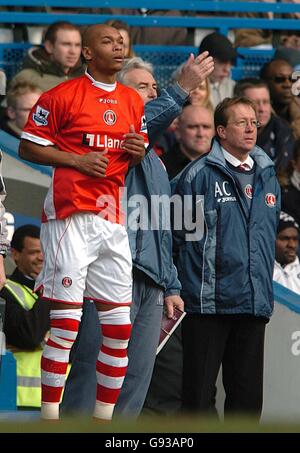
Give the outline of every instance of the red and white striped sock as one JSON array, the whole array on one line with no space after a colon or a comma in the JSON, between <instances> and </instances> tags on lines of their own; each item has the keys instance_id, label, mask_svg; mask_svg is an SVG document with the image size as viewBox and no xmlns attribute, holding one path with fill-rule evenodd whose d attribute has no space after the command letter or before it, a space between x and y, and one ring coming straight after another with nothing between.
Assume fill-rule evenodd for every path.
<instances>
[{"instance_id":1,"label":"red and white striped sock","mask_svg":"<svg viewBox=\"0 0 300 453\"><path fill-rule=\"evenodd\" d=\"M59 419L59 404L64 386L66 373L69 360L70 350L76 338L82 313L82 308L77 309L57 310L50 310L50 336L44 348L41 361L42 402L41 411L41 418L46 419Z\"/></svg>"},{"instance_id":2,"label":"red and white striped sock","mask_svg":"<svg viewBox=\"0 0 300 453\"><path fill-rule=\"evenodd\" d=\"M128 363L127 352L128 343L131 331L130 310L129 306L123 306L104 312L98 312L99 320L101 325L103 340L100 350L97 362L97 391L95 408L93 417L105 420L111 420L114 408L120 393L126 372Z\"/></svg>"}]
</instances>

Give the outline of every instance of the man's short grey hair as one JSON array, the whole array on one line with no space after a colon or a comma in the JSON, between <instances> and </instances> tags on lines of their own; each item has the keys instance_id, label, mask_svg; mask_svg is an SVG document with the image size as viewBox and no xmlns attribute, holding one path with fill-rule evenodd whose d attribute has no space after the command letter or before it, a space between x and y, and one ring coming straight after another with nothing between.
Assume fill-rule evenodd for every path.
<instances>
[{"instance_id":1,"label":"man's short grey hair","mask_svg":"<svg viewBox=\"0 0 300 453\"><path fill-rule=\"evenodd\" d=\"M118 73L117 76L117 80L125 85L126 85L126 76L131 70L136 69L142 69L154 75L154 70L153 65L149 62L143 60L142 58L138 57L134 57L127 60L122 68Z\"/></svg>"}]
</instances>

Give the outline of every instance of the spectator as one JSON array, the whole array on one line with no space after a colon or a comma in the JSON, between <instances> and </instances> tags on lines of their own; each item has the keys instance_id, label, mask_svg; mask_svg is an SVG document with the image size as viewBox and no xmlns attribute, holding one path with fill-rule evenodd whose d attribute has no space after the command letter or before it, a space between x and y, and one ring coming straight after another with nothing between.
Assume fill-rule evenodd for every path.
<instances>
[{"instance_id":1,"label":"spectator","mask_svg":"<svg viewBox=\"0 0 300 453\"><path fill-rule=\"evenodd\" d=\"M30 112L32 108L36 103L42 93L40 88L32 83L26 81L22 82L18 82L11 86L7 92L6 101L7 105L6 110L6 117L1 120L1 129L17 138L20 138L23 129L27 121Z\"/></svg>"},{"instance_id":2,"label":"spectator","mask_svg":"<svg viewBox=\"0 0 300 453\"><path fill-rule=\"evenodd\" d=\"M115 411L124 416L138 416L142 408L151 377L160 331L160 324L164 295L167 311L171 316L173 304L181 304L178 282L172 260L172 256L170 231L162 226L167 219L160 209L155 228L136 228L136 225L128 224L128 230L133 262L133 302L131 316L133 327L128 351L129 367ZM207 58L198 66L191 57L184 67L179 81L163 91L157 99L156 82L153 77L152 65L137 57L128 61L117 76L123 83L131 86L139 93L145 103L145 111L151 145L180 111L190 92L212 69L212 58ZM72 364L72 368L66 384L62 406L66 413L75 412L82 413L91 411L95 386L94 367L98 339L94 335L95 327L93 321L93 307L86 302L84 306L84 313ZM149 150L141 164L129 170L126 180L127 198L130 202L138 196L144 199L150 208L145 210L128 205L128 219L140 219L141 225L149 224L153 214L152 199L170 194L169 182L163 166L153 151ZM206 54L195 61L201 61Z\"/></svg>"},{"instance_id":3,"label":"spectator","mask_svg":"<svg viewBox=\"0 0 300 453\"><path fill-rule=\"evenodd\" d=\"M300 50L300 34L299 30L291 30L287 29L289 30L281 30L279 34L278 35L278 42L276 46L277 47L283 46L283 47L291 49ZM300 17L300 13L299 11L297 12L289 13L285 13L281 15L282 18L289 19L299 19ZM299 0L281 0L282 3L300 3Z\"/></svg>"},{"instance_id":4,"label":"spectator","mask_svg":"<svg viewBox=\"0 0 300 453\"><path fill-rule=\"evenodd\" d=\"M4 265L4 258L6 257L7 251L9 246L8 233L6 225L6 219L4 218L5 210L3 203L6 197L6 191L5 186L2 175L2 163L3 155L0 149L0 290L2 289L6 282L5 270Z\"/></svg>"},{"instance_id":5,"label":"spectator","mask_svg":"<svg viewBox=\"0 0 300 453\"><path fill-rule=\"evenodd\" d=\"M293 154L293 158L286 172L286 177L280 179L281 184L282 188L282 209L289 214L295 218L296 222L300 225L300 139L298 139L295 144Z\"/></svg>"},{"instance_id":6,"label":"spectator","mask_svg":"<svg viewBox=\"0 0 300 453\"><path fill-rule=\"evenodd\" d=\"M0 97L5 96L6 92L6 76L5 72L1 69L0 70Z\"/></svg>"},{"instance_id":7,"label":"spectator","mask_svg":"<svg viewBox=\"0 0 300 453\"><path fill-rule=\"evenodd\" d=\"M257 115L260 126L258 130L257 139L257 145L263 149L274 162L277 173L285 171L292 157L294 142L295 142L292 130L286 122L278 116L274 114L272 110L269 89L265 81L253 78L239 80L235 86L234 93L239 96L245 96L252 100L256 105Z\"/></svg>"},{"instance_id":8,"label":"spectator","mask_svg":"<svg viewBox=\"0 0 300 453\"><path fill-rule=\"evenodd\" d=\"M278 47L275 52L273 59L278 59L287 61L295 70L299 70L300 66L300 47L299 49L284 47ZM300 38L299 36L299 40L300 42Z\"/></svg>"},{"instance_id":9,"label":"spectator","mask_svg":"<svg viewBox=\"0 0 300 453\"><path fill-rule=\"evenodd\" d=\"M254 29L239 28L235 30L235 46L238 47L270 48L272 48L273 36L272 30L260 29ZM270 11L261 13L246 12L237 14L238 17L253 18L268 19L272 20L274 17L274 12ZM277 0L261 0L269 3Z\"/></svg>"},{"instance_id":10,"label":"spectator","mask_svg":"<svg viewBox=\"0 0 300 453\"><path fill-rule=\"evenodd\" d=\"M132 26L131 29L132 44L140 44L171 45L184 45L189 43L187 41L188 37L188 30L183 27L154 27ZM108 8L111 15L121 15L146 16L155 18L155 16L178 17L183 15L182 11L174 10L156 10L144 8L137 9L119 8Z\"/></svg>"},{"instance_id":11,"label":"spectator","mask_svg":"<svg viewBox=\"0 0 300 453\"><path fill-rule=\"evenodd\" d=\"M162 158L162 157L170 152L171 153L174 148L178 146L175 134L175 130L177 125L178 118L176 118L169 127L167 131L165 131L156 143L154 147L155 152ZM207 77L198 87L191 91L188 99L186 104L198 105L203 107L213 112L213 108L212 104L210 100L210 85ZM181 64L174 73L172 77L174 81L178 81L182 70L182 66Z\"/></svg>"},{"instance_id":12,"label":"spectator","mask_svg":"<svg viewBox=\"0 0 300 453\"><path fill-rule=\"evenodd\" d=\"M214 108L220 102L226 97L232 97L235 83L230 76L232 66L235 64L237 53L229 39L223 35L216 32L214 32L205 37L200 44L199 49L199 53L206 51L214 58L214 70L209 78L210 84L211 97L210 99Z\"/></svg>"},{"instance_id":13,"label":"spectator","mask_svg":"<svg viewBox=\"0 0 300 453\"><path fill-rule=\"evenodd\" d=\"M213 106L210 100L210 87L209 80L207 77L197 88L191 91L188 100L189 103L195 105L199 105L213 111ZM177 69L173 74L172 77L174 81L178 81L181 74L182 69L183 65L180 65Z\"/></svg>"},{"instance_id":14,"label":"spectator","mask_svg":"<svg viewBox=\"0 0 300 453\"><path fill-rule=\"evenodd\" d=\"M280 219L277 230L276 247L276 259L274 269L273 280L288 288L290 290L300 295L300 268L299 259L297 255L297 252L299 244L299 226L293 217L282 211L280 214Z\"/></svg>"},{"instance_id":15,"label":"spectator","mask_svg":"<svg viewBox=\"0 0 300 453\"><path fill-rule=\"evenodd\" d=\"M116 73L122 68L124 57L123 39L117 30L104 24L97 24L87 28L83 36L83 55L87 64L87 72L83 76L60 85L43 94L36 105L22 134L19 153L22 158L41 164L54 166L53 183L45 200L41 233L41 239L45 260L43 270L36 281L36 289L42 289L43 298L50 301L50 337L44 349L41 363L42 373L42 396L41 415L43 419L59 419L59 404L64 384L70 349L77 336L84 298L91 299L96 304L99 322L104 339L100 349L97 364L97 392L94 414L95 419L110 421L125 376L127 364L127 345L131 329L129 311L132 295L132 265L127 233L122 223L122 214L120 196L129 164L140 160L144 152L144 142L147 138L147 130L144 118L144 106L138 94L133 90L116 83Z\"/></svg>"},{"instance_id":16,"label":"spectator","mask_svg":"<svg viewBox=\"0 0 300 453\"><path fill-rule=\"evenodd\" d=\"M112 19L112 20L107 21L106 24L115 28L118 30L123 38L124 45L125 49L125 58L131 58L135 56L135 54L133 50L131 40L130 29L129 25L119 20Z\"/></svg>"},{"instance_id":17,"label":"spectator","mask_svg":"<svg viewBox=\"0 0 300 453\"><path fill-rule=\"evenodd\" d=\"M261 70L260 76L268 85L270 92L272 106L277 115L289 123L293 131L295 138L300 138L300 101L293 93L292 89L293 79L292 80L293 68L286 60L276 60L274 59L264 65Z\"/></svg>"},{"instance_id":18,"label":"spectator","mask_svg":"<svg viewBox=\"0 0 300 453\"><path fill-rule=\"evenodd\" d=\"M217 106L214 117L217 136L209 153L186 168L178 179L174 193L181 197L188 197L196 203L192 212L194 222L197 227L192 237L187 238L188 229L174 230L174 241L178 273L182 286L182 296L187 314L183 320L182 330L183 344L183 410L189 412L205 412L214 410L215 384L221 364L223 368L223 383L226 395L225 418L230 413L248 413L260 417L263 400L263 374L265 326L273 311L272 273L273 275L275 241L280 202L280 188L275 176L274 164L260 148L256 147L257 123L255 104L247 98L235 97L226 99Z\"/></svg>"},{"instance_id":19,"label":"spectator","mask_svg":"<svg viewBox=\"0 0 300 453\"><path fill-rule=\"evenodd\" d=\"M2 103L5 97L6 91L6 75L4 71L0 69L0 118L2 117L3 111Z\"/></svg>"},{"instance_id":20,"label":"spectator","mask_svg":"<svg viewBox=\"0 0 300 453\"><path fill-rule=\"evenodd\" d=\"M26 81L38 85L43 92L48 90L65 81L79 76L83 74L85 68L80 59L81 49L81 35L78 27L68 22L55 22L49 26L45 34L43 46L30 48L24 61L22 70L15 75L11 83L22 81Z\"/></svg>"},{"instance_id":21,"label":"spectator","mask_svg":"<svg viewBox=\"0 0 300 453\"><path fill-rule=\"evenodd\" d=\"M50 305L48 301L41 300L33 291L36 278L42 269L43 261L40 240L40 227L28 224L15 229L11 243L11 255L17 267L7 281L0 295L6 302L6 309L4 327L4 332L6 336L7 348L13 352L17 363L17 408L41 408L41 379L40 364L42 352L42 344L50 327L50 320L49 315Z\"/></svg>"},{"instance_id":22,"label":"spectator","mask_svg":"<svg viewBox=\"0 0 300 453\"><path fill-rule=\"evenodd\" d=\"M177 141L173 148L170 149L169 152L163 155L162 159L165 165L170 179L172 179L186 167L189 163L210 150L211 142L214 135L214 130L213 115L211 111L206 108L196 105L187 105L184 108L176 123L175 131L174 131Z\"/></svg>"}]
</instances>

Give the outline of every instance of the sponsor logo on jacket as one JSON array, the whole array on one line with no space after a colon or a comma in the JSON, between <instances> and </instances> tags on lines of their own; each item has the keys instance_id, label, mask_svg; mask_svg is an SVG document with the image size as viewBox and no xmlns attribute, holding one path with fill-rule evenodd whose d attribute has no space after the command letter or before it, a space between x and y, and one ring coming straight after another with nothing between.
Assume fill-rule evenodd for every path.
<instances>
[{"instance_id":1,"label":"sponsor logo on jacket","mask_svg":"<svg viewBox=\"0 0 300 453\"><path fill-rule=\"evenodd\" d=\"M232 193L228 191L230 190L228 188L229 182L227 181L220 182L220 183L216 181L215 184L215 199L216 197L218 203L223 203L228 202L237 201L235 196L232 196Z\"/></svg>"}]
</instances>

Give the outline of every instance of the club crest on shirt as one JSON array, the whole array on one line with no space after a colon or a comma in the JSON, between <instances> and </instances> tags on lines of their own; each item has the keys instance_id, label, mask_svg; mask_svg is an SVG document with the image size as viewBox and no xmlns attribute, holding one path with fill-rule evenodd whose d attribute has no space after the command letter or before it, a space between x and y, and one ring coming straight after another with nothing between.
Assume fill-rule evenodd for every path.
<instances>
[{"instance_id":1,"label":"club crest on shirt","mask_svg":"<svg viewBox=\"0 0 300 453\"><path fill-rule=\"evenodd\" d=\"M69 277L64 277L62 280L62 285L66 288L70 287L72 284L72 279Z\"/></svg>"},{"instance_id":2,"label":"club crest on shirt","mask_svg":"<svg viewBox=\"0 0 300 453\"><path fill-rule=\"evenodd\" d=\"M32 117L34 122L37 126L44 126L48 125L48 123L47 118L50 112L38 105L37 104L36 110Z\"/></svg>"},{"instance_id":3,"label":"club crest on shirt","mask_svg":"<svg viewBox=\"0 0 300 453\"><path fill-rule=\"evenodd\" d=\"M244 192L246 196L250 199L252 199L253 195L253 189L251 184L247 184L244 189Z\"/></svg>"},{"instance_id":4,"label":"club crest on shirt","mask_svg":"<svg viewBox=\"0 0 300 453\"><path fill-rule=\"evenodd\" d=\"M265 202L268 207L272 208L276 206L276 197L275 195L271 193L267 193L265 197Z\"/></svg>"},{"instance_id":5,"label":"club crest on shirt","mask_svg":"<svg viewBox=\"0 0 300 453\"><path fill-rule=\"evenodd\" d=\"M115 112L111 110L106 110L103 115L103 119L106 124L110 126L114 125L116 122L117 118Z\"/></svg>"}]
</instances>

